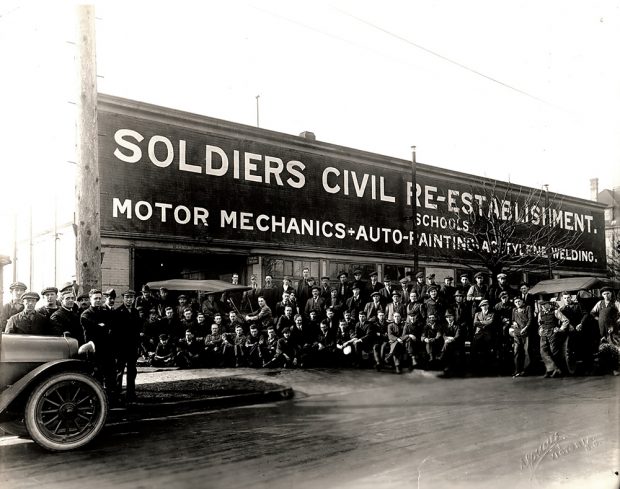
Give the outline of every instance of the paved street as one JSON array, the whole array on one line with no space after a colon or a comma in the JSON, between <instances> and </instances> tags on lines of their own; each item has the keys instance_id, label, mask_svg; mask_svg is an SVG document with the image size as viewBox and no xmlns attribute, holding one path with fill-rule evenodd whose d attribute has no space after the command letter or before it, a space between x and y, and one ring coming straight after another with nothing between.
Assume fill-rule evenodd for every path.
<instances>
[{"instance_id":1,"label":"paved street","mask_svg":"<svg viewBox=\"0 0 620 489\"><path fill-rule=\"evenodd\" d=\"M233 488L252 487L297 488L421 488L454 487L481 488L590 488L618 488L619 480L620 377L603 377L558 379L522 378L494 378L438 379L423 373L397 375L370 371L275 371L223 370L211 372L215 375L242 374L293 386L298 394L295 400L109 426L92 446L74 453L46 454L30 442L10 438L0 441L0 486L4 489L18 487L61 488L212 487ZM149 382L149 374L140 374L139 382ZM182 374L170 371L170 379Z\"/></svg>"}]
</instances>

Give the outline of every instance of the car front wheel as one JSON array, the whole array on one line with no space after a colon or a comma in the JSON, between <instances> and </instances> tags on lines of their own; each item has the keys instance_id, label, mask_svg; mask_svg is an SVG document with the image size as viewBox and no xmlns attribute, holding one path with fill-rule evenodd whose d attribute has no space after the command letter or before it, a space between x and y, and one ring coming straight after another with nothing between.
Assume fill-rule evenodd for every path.
<instances>
[{"instance_id":1,"label":"car front wheel","mask_svg":"<svg viewBox=\"0 0 620 489\"><path fill-rule=\"evenodd\" d=\"M26 404L24 421L29 434L38 445L50 451L63 451L75 449L83 446L95 438L103 427L107 416L107 401L105 393L98 382L85 374L73 372L65 372L56 374L45 380L33 390Z\"/></svg>"}]
</instances>

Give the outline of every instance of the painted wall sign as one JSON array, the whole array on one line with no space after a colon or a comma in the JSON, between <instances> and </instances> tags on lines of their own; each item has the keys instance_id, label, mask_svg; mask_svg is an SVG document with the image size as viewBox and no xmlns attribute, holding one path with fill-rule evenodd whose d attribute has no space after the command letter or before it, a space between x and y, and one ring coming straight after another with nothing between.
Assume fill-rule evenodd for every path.
<instances>
[{"instance_id":1,"label":"painted wall sign","mask_svg":"<svg viewBox=\"0 0 620 489\"><path fill-rule=\"evenodd\" d=\"M412 178L407 166L386 157L382 165L347 156L346 151L320 151L308 145L294 143L298 138L280 135L270 139L268 130L263 137L251 138L228 131L165 122L136 115L119 114L100 109L99 113L102 232L112 236L239 244L314 250L410 257L415 243L410 217L412 213ZM487 198L488 190L482 192L481 179L458 180L452 171L445 179L438 171L430 172L419 168L416 189L418 240L421 257L437 256L449 252L462 259L471 258L471 254L455 230L469 227L468 214ZM582 236L578 247L552 250L565 261L568 268L596 270L605 267L604 227L603 212L594 206L581 205L574 199L546 211L542 198L535 199L505 185L501 198L490 210L503 220L520 215L532 226L550 226ZM511 253L530 253L525 244L512 243Z\"/></svg>"}]
</instances>

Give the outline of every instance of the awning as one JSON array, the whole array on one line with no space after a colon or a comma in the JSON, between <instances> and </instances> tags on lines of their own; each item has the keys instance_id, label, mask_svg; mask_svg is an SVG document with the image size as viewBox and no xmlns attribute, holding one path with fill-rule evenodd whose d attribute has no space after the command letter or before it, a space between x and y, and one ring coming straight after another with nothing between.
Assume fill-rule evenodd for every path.
<instances>
[{"instance_id":1,"label":"awning","mask_svg":"<svg viewBox=\"0 0 620 489\"><path fill-rule=\"evenodd\" d=\"M608 279L599 277L574 277L544 280L537 283L529 292L534 295L541 294L553 294L565 291L573 292L583 290L599 289L605 286L609 286L614 288L618 288L619 282Z\"/></svg>"},{"instance_id":2,"label":"awning","mask_svg":"<svg viewBox=\"0 0 620 489\"><path fill-rule=\"evenodd\" d=\"M228 282L217 280L201 280L179 279L170 279L172 280L155 281L146 283L151 288L159 288L164 287L170 290L179 291L201 291L207 294L250 290L251 286L241 285L234 285Z\"/></svg>"}]
</instances>

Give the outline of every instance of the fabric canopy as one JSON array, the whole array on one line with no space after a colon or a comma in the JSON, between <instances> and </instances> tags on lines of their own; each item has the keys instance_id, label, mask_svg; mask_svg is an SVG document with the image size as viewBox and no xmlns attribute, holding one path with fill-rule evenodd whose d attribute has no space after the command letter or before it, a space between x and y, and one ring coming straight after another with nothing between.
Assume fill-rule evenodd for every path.
<instances>
[{"instance_id":1,"label":"fabric canopy","mask_svg":"<svg viewBox=\"0 0 620 489\"><path fill-rule=\"evenodd\" d=\"M208 294L213 293L219 293L237 291L243 291L250 290L251 286L241 285L236 285L220 280L201 280L179 279L173 279L169 280L148 282L147 285L151 288L159 288L164 287L170 290L181 291L201 291Z\"/></svg>"},{"instance_id":2,"label":"fabric canopy","mask_svg":"<svg viewBox=\"0 0 620 489\"><path fill-rule=\"evenodd\" d=\"M534 295L539 294L549 294L560 293L563 291L572 291L599 289L605 286L609 286L614 287L614 281L604 278L587 276L585 277L575 277L544 280L537 283L529 292ZM616 281L615 286L619 285Z\"/></svg>"}]
</instances>

